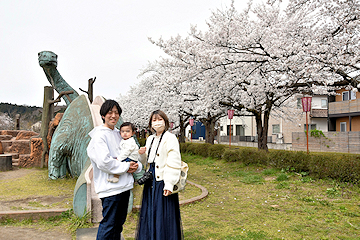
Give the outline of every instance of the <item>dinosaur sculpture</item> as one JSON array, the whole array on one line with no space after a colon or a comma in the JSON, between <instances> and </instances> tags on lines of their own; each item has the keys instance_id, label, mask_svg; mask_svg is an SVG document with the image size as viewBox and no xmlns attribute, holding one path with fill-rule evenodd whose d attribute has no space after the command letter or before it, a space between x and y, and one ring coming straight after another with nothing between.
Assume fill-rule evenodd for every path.
<instances>
[{"instance_id":1,"label":"dinosaur sculpture","mask_svg":"<svg viewBox=\"0 0 360 240\"><path fill-rule=\"evenodd\" d=\"M96 126L102 124L102 122L99 111L102 104L105 100L103 97L96 97L92 105L85 95L79 95L61 76L57 69L57 55L52 52L45 51L38 54L39 64L43 69L47 78L55 90L59 93L66 91L73 91L73 93L63 97L64 100L67 104L67 108L61 120L52 137L51 146L49 153L48 167L50 179L56 179L65 177L67 173L74 177L78 177L74 192L73 209L78 216L82 216L85 212L88 199L87 200L85 172L91 164L86 151L87 146L90 140L88 133ZM123 122L121 116L116 127L119 127Z\"/></svg>"},{"instance_id":2,"label":"dinosaur sculpture","mask_svg":"<svg viewBox=\"0 0 360 240\"><path fill-rule=\"evenodd\" d=\"M54 53L50 51L43 51L38 53L38 58L39 64L43 69L48 80L53 87L58 93L68 91L73 91L73 93L62 97L65 102L69 106L71 102L79 96L79 94L64 80L60 74L57 69L57 55Z\"/></svg>"}]
</instances>

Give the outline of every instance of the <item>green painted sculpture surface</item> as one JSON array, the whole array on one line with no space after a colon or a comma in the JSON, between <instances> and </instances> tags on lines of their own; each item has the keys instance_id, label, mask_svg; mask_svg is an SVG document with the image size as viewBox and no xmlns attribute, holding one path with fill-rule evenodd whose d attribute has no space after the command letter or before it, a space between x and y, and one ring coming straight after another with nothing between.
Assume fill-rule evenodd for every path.
<instances>
[{"instance_id":1,"label":"green painted sculpture surface","mask_svg":"<svg viewBox=\"0 0 360 240\"><path fill-rule=\"evenodd\" d=\"M55 179L65 177L68 169L71 176L75 177L79 177L88 158L86 150L88 144L90 140L88 134L94 127L88 101L85 95L81 95L72 102L67 108L52 138L48 164L49 176L51 179Z\"/></svg>"},{"instance_id":2,"label":"green painted sculpture surface","mask_svg":"<svg viewBox=\"0 0 360 240\"><path fill-rule=\"evenodd\" d=\"M68 95L69 99L65 96L62 97L67 104L67 108L61 120L52 137L51 145L49 153L48 167L50 179L56 179L65 177L67 173L74 177L78 177L74 192L73 207L74 211L78 216L82 216L86 210L87 199L85 173L91 163L87 155L86 149L90 139L88 133L95 127L92 114L98 114L98 118L101 113L92 113L90 109L90 103L87 97L83 95L79 96L77 92L63 79L57 69L57 55L49 51L43 51L38 54L38 58L39 64L43 69L48 80L54 88L59 93L66 91L73 91L73 93ZM123 122L121 117L116 126L118 129ZM130 198L129 210L132 206L132 198Z\"/></svg>"},{"instance_id":3,"label":"green painted sculpture surface","mask_svg":"<svg viewBox=\"0 0 360 240\"><path fill-rule=\"evenodd\" d=\"M43 51L38 53L38 58L39 64L43 69L48 80L55 90L59 93L65 91L73 91L73 93L68 95L70 99L70 100L65 96L62 97L65 102L69 106L70 102L77 98L79 95L62 77L58 71L57 68L57 55L54 53L50 51Z\"/></svg>"}]
</instances>

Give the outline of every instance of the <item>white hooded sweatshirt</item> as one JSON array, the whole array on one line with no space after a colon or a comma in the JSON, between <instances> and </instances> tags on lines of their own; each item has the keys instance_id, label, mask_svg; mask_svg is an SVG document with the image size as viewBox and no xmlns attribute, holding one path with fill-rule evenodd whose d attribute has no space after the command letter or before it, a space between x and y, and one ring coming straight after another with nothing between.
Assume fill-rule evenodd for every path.
<instances>
[{"instance_id":1,"label":"white hooded sweatshirt","mask_svg":"<svg viewBox=\"0 0 360 240\"><path fill-rule=\"evenodd\" d=\"M132 174L128 173L127 172L130 166L130 162L121 162L118 157L121 155L120 143L121 137L118 129L114 128L114 130L104 126L97 126L89 134L91 140L87 148L87 153L91 161L93 168L93 179L96 193L98 194L99 198L109 197L126 191L132 189L134 181ZM116 183L112 183L106 180L110 177L111 178L113 174L120 174L119 181ZM141 171L142 166L140 163L136 173Z\"/></svg>"}]
</instances>

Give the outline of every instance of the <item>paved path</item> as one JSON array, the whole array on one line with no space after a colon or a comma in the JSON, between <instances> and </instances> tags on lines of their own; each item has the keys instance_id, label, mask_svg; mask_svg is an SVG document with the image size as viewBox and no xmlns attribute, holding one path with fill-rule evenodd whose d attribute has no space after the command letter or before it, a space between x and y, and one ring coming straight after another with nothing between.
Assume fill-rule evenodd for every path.
<instances>
[{"instance_id":1,"label":"paved path","mask_svg":"<svg viewBox=\"0 0 360 240\"><path fill-rule=\"evenodd\" d=\"M52 240L72 240L72 238L70 234L66 233L56 230L42 230L31 228L22 227L4 226L0 226L0 239L3 240L27 240L31 239Z\"/></svg>"}]
</instances>

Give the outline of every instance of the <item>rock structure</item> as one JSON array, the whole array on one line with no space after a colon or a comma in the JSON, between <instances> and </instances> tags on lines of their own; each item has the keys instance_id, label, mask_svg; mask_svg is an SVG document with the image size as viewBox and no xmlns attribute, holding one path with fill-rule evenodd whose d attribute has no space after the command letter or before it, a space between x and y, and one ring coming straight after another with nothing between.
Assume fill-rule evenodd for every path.
<instances>
[{"instance_id":1,"label":"rock structure","mask_svg":"<svg viewBox=\"0 0 360 240\"><path fill-rule=\"evenodd\" d=\"M12 162L13 166L28 167L39 166L40 160L37 155L40 151L40 157L42 150L42 140L39 145L37 138L31 138L38 135L36 132L21 130L0 130L0 154L8 154L12 155Z\"/></svg>"}]
</instances>

